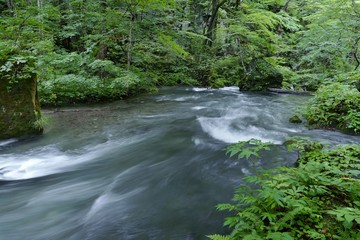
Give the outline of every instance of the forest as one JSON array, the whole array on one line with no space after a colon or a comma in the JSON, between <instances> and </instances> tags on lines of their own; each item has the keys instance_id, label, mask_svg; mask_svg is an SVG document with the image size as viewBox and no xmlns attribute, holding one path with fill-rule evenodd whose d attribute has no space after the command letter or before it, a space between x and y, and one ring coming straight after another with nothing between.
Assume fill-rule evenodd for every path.
<instances>
[{"instance_id":1,"label":"forest","mask_svg":"<svg viewBox=\"0 0 360 240\"><path fill-rule=\"evenodd\" d=\"M316 130L338 132L357 139L360 132L360 1L356 0L62 0L0 0L0 139L10 139L35 134L41 134L46 128L46 118L39 107L50 109L108 103L120 100L127 100L146 93L155 94L164 87L188 87L214 90L234 86L242 93L267 94L271 91L312 96L301 109L292 114L290 121ZM231 230L218 233L209 232L208 238L215 239L360 239L360 141L347 145L328 146L315 140L295 137L285 141L286 148L297 153L296 168L277 167L270 170L254 170L254 175L246 177L245 183L237 190L231 203L217 205L218 210L227 211L226 226ZM226 147L228 157L240 159L233 161L247 161L255 168L257 160L268 150L273 150L274 146L266 141L255 140L256 136Z\"/></svg>"},{"instance_id":2,"label":"forest","mask_svg":"<svg viewBox=\"0 0 360 240\"><path fill-rule=\"evenodd\" d=\"M180 85L203 86L214 88L238 85L241 91L263 91L271 87L300 91L316 91L319 87L339 83L360 88L358 68L360 64L358 53L359 44L358 29L360 18L359 4L356 0L336 1L327 0L321 1L271 0L257 1L223 0L173 1L154 0L44 1L16 1L9 0L0 2L1 25L0 34L0 54L2 86L1 92L31 78L35 79L41 106L60 106L78 103L90 103L122 99L140 92L154 92L159 86ZM37 103L34 111L39 113L31 117L41 123L40 114ZM353 113L349 119L357 119L351 125L359 124L359 114Z\"/></svg>"}]
</instances>

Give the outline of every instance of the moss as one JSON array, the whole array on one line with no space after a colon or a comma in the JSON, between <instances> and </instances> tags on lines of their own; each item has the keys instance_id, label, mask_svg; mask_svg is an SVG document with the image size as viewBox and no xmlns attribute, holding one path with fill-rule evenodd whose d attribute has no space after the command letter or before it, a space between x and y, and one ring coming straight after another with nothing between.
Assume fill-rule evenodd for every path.
<instances>
[{"instance_id":1,"label":"moss","mask_svg":"<svg viewBox=\"0 0 360 240\"><path fill-rule=\"evenodd\" d=\"M298 115L293 115L290 119L289 117L289 122L292 123L302 123L302 121Z\"/></svg>"},{"instance_id":2,"label":"moss","mask_svg":"<svg viewBox=\"0 0 360 240\"><path fill-rule=\"evenodd\" d=\"M28 73L27 75L23 74L21 78L17 79L13 79L7 75L0 75L0 139L12 138L30 134L38 134L42 132L42 126L36 124L41 119L41 114L36 85L37 80L36 78L36 74Z\"/></svg>"}]
</instances>

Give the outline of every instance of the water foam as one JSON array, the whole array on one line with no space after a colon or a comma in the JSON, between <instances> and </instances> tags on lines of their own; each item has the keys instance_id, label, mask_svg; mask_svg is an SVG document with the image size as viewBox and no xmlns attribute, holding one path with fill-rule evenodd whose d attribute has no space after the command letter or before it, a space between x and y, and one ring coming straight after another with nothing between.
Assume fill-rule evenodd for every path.
<instances>
[{"instance_id":1,"label":"water foam","mask_svg":"<svg viewBox=\"0 0 360 240\"><path fill-rule=\"evenodd\" d=\"M28 152L21 154L9 154L1 155L0 162L0 180L22 180L45 176L60 172L64 172L74 170L74 166L91 160L101 155L106 149L104 145L100 144L101 146L97 146L90 150L89 146L85 154L78 152L64 152L60 150L55 146L47 146L42 148L34 149Z\"/></svg>"},{"instance_id":2,"label":"water foam","mask_svg":"<svg viewBox=\"0 0 360 240\"><path fill-rule=\"evenodd\" d=\"M6 154L1 156L0 163L0 180L18 180L34 178L56 173L58 169L67 166L71 161L71 156L62 153L54 147L47 147L45 148L39 149L36 151L29 152L25 154Z\"/></svg>"},{"instance_id":3,"label":"water foam","mask_svg":"<svg viewBox=\"0 0 360 240\"><path fill-rule=\"evenodd\" d=\"M200 110L205 109L208 107L200 106L196 106L191 108L193 110Z\"/></svg>"},{"instance_id":4,"label":"water foam","mask_svg":"<svg viewBox=\"0 0 360 240\"><path fill-rule=\"evenodd\" d=\"M235 86L231 86L229 87L224 87L219 89L225 91L235 92L240 94L239 87Z\"/></svg>"},{"instance_id":5,"label":"water foam","mask_svg":"<svg viewBox=\"0 0 360 240\"><path fill-rule=\"evenodd\" d=\"M193 91L198 92L208 91L210 89L208 88L203 88L196 87L192 88Z\"/></svg>"},{"instance_id":6,"label":"water foam","mask_svg":"<svg viewBox=\"0 0 360 240\"><path fill-rule=\"evenodd\" d=\"M8 139L10 140L0 141L0 147L2 147L6 146L10 144L19 141L16 139Z\"/></svg>"},{"instance_id":7,"label":"water foam","mask_svg":"<svg viewBox=\"0 0 360 240\"><path fill-rule=\"evenodd\" d=\"M222 117L198 117L197 119L201 126L203 131L215 139L227 143L236 143L240 141L247 141L254 138L267 142L271 142L275 144L280 144L284 139L286 134L283 132L278 132L274 129L274 123L277 121L275 116L268 112L264 111L259 107L249 106L248 102L244 102L240 99L236 102L236 106L231 108L227 107L220 110Z\"/></svg>"},{"instance_id":8,"label":"water foam","mask_svg":"<svg viewBox=\"0 0 360 240\"><path fill-rule=\"evenodd\" d=\"M248 126L241 129L237 129L231 126L232 121L227 121L222 118L211 118L199 117L198 120L204 132L208 133L212 137L223 142L228 143L236 143L240 141L245 141L249 140L253 138L261 140L267 142L271 142L275 144L279 144L283 141L280 141L276 135L275 137L273 132L268 132L264 129L259 127L253 126Z\"/></svg>"}]
</instances>

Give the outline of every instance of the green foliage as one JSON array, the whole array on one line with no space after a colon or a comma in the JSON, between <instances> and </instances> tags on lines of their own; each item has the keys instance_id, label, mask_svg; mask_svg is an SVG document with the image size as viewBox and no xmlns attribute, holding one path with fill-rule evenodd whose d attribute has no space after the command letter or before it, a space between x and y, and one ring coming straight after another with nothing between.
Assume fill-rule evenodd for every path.
<instances>
[{"instance_id":1,"label":"green foliage","mask_svg":"<svg viewBox=\"0 0 360 240\"><path fill-rule=\"evenodd\" d=\"M324 128L335 128L352 131L356 133L360 131L360 92L352 86L339 84L339 82L322 87L317 91L316 95L304 110L304 114L309 124L313 126Z\"/></svg>"},{"instance_id":2,"label":"green foliage","mask_svg":"<svg viewBox=\"0 0 360 240\"><path fill-rule=\"evenodd\" d=\"M158 38L161 43L169 49L170 53L174 54L176 56L185 59L188 55L189 57L189 53L186 51L169 36L165 35L160 33Z\"/></svg>"},{"instance_id":3,"label":"green foliage","mask_svg":"<svg viewBox=\"0 0 360 240\"><path fill-rule=\"evenodd\" d=\"M228 236L213 235L212 239L253 239L358 239L360 227L360 149L360 145L346 145L329 150L322 150L318 147L302 152L299 160L300 164L297 168L280 167L263 173L259 175L246 177L245 182L235 193L232 204L218 204L217 209L223 211L230 211L232 216L226 218L225 225L230 227L232 231ZM298 141L291 146L304 150L308 144L307 140ZM230 147L232 155L238 154L243 150L239 147ZM344 161L350 164L345 168ZM246 154L252 156L257 154Z\"/></svg>"},{"instance_id":4,"label":"green foliage","mask_svg":"<svg viewBox=\"0 0 360 240\"><path fill-rule=\"evenodd\" d=\"M65 105L77 103L84 103L120 99L128 95L131 95L133 91L139 92L145 88L141 88L141 81L136 73L128 72L124 72L115 78L104 80L104 81L96 77L87 78L80 75L71 74L63 75L54 79L41 82L38 87L41 95L41 103L44 105Z\"/></svg>"},{"instance_id":5,"label":"green foliage","mask_svg":"<svg viewBox=\"0 0 360 240\"><path fill-rule=\"evenodd\" d=\"M221 58L213 62L210 72L211 72L210 80L210 84L213 85L218 85L220 84L213 84L216 83L223 82L219 85L226 85L226 86L237 85L241 77L244 75L243 68L241 65L241 61L239 57L237 56L229 56L227 57ZM220 86L218 87L222 87L224 86Z\"/></svg>"},{"instance_id":6,"label":"green foliage","mask_svg":"<svg viewBox=\"0 0 360 240\"><path fill-rule=\"evenodd\" d=\"M199 1L132 0L120 1L86 1L70 0L58 5L53 1L43 2L42 7L35 1L20 1L8 9L4 6L1 10L0 27L0 71L5 72L14 67L16 62L32 59L35 63L31 72L36 72L41 83L40 95L44 104L65 104L65 102L79 102L116 99L162 85L201 85L217 88L229 85L237 85L243 90L264 90L268 87L281 87L281 81L284 77L283 87L291 89L314 91L326 81L334 81L349 84L360 84L358 71L356 71L358 46L359 4L356 2L327 0L320 3L314 0L218 1L203 0ZM355 109L344 118L345 126L341 128L358 129L359 116ZM84 93L74 93L75 89L80 90L83 83ZM68 83L70 87L63 87Z\"/></svg>"},{"instance_id":7,"label":"green foliage","mask_svg":"<svg viewBox=\"0 0 360 240\"><path fill-rule=\"evenodd\" d=\"M331 214L336 216L336 220L343 223L343 227L346 229L350 229L352 228L354 223L360 224L360 210L358 209L351 208L347 207L342 207L344 208L339 208L335 210L330 210L326 212L329 214Z\"/></svg>"},{"instance_id":8,"label":"green foliage","mask_svg":"<svg viewBox=\"0 0 360 240\"><path fill-rule=\"evenodd\" d=\"M320 1L309 0L305 1L291 1L288 9L300 22L303 26L299 31L289 34L288 37L292 46L291 51L284 52L287 56L288 62L295 74L287 80L294 88L302 89L310 91L314 91L328 80L343 82L348 84L352 83L345 80L347 76L356 74L359 45L358 32L358 28L360 20L359 9L359 3L356 1L349 1L341 0L337 1L331 0Z\"/></svg>"},{"instance_id":9,"label":"green foliage","mask_svg":"<svg viewBox=\"0 0 360 240\"><path fill-rule=\"evenodd\" d=\"M334 77L335 81L338 82L349 85L352 85L356 87L360 92L360 88L358 87L357 86L358 83L359 85L360 73L359 71L348 71L346 72L340 72L336 75Z\"/></svg>"},{"instance_id":10,"label":"green foliage","mask_svg":"<svg viewBox=\"0 0 360 240\"><path fill-rule=\"evenodd\" d=\"M231 239L227 236L223 236L216 234L212 235L209 235L208 237L213 240L229 240Z\"/></svg>"},{"instance_id":11,"label":"green foliage","mask_svg":"<svg viewBox=\"0 0 360 240\"><path fill-rule=\"evenodd\" d=\"M323 74L314 73L310 73L298 71L298 72L290 75L288 83L289 82L291 86L291 88L295 88L296 90L303 91L308 91L313 92L317 90L321 84L321 83L325 81L326 76Z\"/></svg>"},{"instance_id":12,"label":"green foliage","mask_svg":"<svg viewBox=\"0 0 360 240\"><path fill-rule=\"evenodd\" d=\"M46 116L40 115L40 117L38 112L35 112L35 113L37 120L33 123L33 127L38 130L41 131L47 126L49 125L51 120L49 116Z\"/></svg>"},{"instance_id":13,"label":"green foliage","mask_svg":"<svg viewBox=\"0 0 360 240\"><path fill-rule=\"evenodd\" d=\"M269 148L272 144L268 142L263 142L259 140L255 139L251 139L247 141L243 141L236 144L231 145L226 148L226 154L227 154L231 157L237 155L238 159L242 159L244 158L248 160L252 158L252 156L256 157L260 157L259 153L263 150L270 150L270 148Z\"/></svg>"},{"instance_id":14,"label":"green foliage","mask_svg":"<svg viewBox=\"0 0 360 240\"><path fill-rule=\"evenodd\" d=\"M310 139L311 138L299 137L293 137L286 141L288 151L292 151L296 150L297 151L301 154L303 154L307 152L313 152L322 150L324 146L325 145L321 143Z\"/></svg>"},{"instance_id":15,"label":"green foliage","mask_svg":"<svg viewBox=\"0 0 360 240\"><path fill-rule=\"evenodd\" d=\"M270 64L270 63L263 59L253 59L250 63L248 68L249 72L240 80L238 85L240 90L249 91L265 91L269 88L273 87L277 88L281 87L282 83L283 77L279 71Z\"/></svg>"},{"instance_id":16,"label":"green foliage","mask_svg":"<svg viewBox=\"0 0 360 240\"><path fill-rule=\"evenodd\" d=\"M259 140L255 139L249 139L251 140L239 142L236 144L231 145L226 148L226 154L230 157L237 156L238 159L244 159L249 160L251 164L254 172L257 172L256 165L256 163L262 151L268 151L270 150L270 146L274 145L273 144L269 142L263 142Z\"/></svg>"}]
</instances>

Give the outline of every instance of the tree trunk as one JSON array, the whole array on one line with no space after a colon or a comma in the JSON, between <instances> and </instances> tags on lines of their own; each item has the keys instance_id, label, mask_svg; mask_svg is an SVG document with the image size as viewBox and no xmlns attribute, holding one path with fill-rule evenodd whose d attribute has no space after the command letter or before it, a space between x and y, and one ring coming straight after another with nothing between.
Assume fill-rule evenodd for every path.
<instances>
[{"instance_id":1,"label":"tree trunk","mask_svg":"<svg viewBox=\"0 0 360 240\"><path fill-rule=\"evenodd\" d=\"M358 45L360 38L359 36L357 39L356 37L353 47L353 55L356 62L356 65L354 70L355 72L358 68L360 64L360 63L359 59L357 55L358 51Z\"/></svg>"},{"instance_id":2,"label":"tree trunk","mask_svg":"<svg viewBox=\"0 0 360 240\"><path fill-rule=\"evenodd\" d=\"M288 0L284 6L283 9L285 12L288 12L289 5L291 1L292 0Z\"/></svg>"},{"instance_id":3,"label":"tree trunk","mask_svg":"<svg viewBox=\"0 0 360 240\"><path fill-rule=\"evenodd\" d=\"M208 40L206 40L206 44L211 47L213 43L216 38L216 30L217 26L218 12L221 6L225 4L227 0L223 0L220 2L217 0L212 0L211 12L211 16L210 16L206 33Z\"/></svg>"},{"instance_id":4,"label":"tree trunk","mask_svg":"<svg viewBox=\"0 0 360 240\"><path fill-rule=\"evenodd\" d=\"M131 54L132 48L133 37L132 35L133 25L133 21L131 18L130 23L129 34L128 38L128 42L127 57L127 71L129 71L131 66L132 56L132 52Z\"/></svg>"},{"instance_id":5,"label":"tree trunk","mask_svg":"<svg viewBox=\"0 0 360 240\"><path fill-rule=\"evenodd\" d=\"M14 3L13 0L7 0L6 3L8 8L12 13L15 17L16 15L16 8Z\"/></svg>"},{"instance_id":6,"label":"tree trunk","mask_svg":"<svg viewBox=\"0 0 360 240\"><path fill-rule=\"evenodd\" d=\"M40 134L43 130L41 123L41 114L39 101L37 91L37 81L36 74L32 73L22 73L22 77L16 80L17 74L13 74L12 78L7 75L0 75L0 139L12 138L32 134ZM19 68L15 71L22 71Z\"/></svg>"},{"instance_id":7,"label":"tree trunk","mask_svg":"<svg viewBox=\"0 0 360 240\"><path fill-rule=\"evenodd\" d=\"M104 42L105 41L101 41L98 52L96 56L96 58L102 60L106 59L107 55L108 48ZM107 5L107 1L105 0L100 0L100 14L101 12L102 16L105 16L106 12ZM104 68L102 67L99 72L98 74L100 78L100 79L104 80L106 74ZM102 27L101 32L102 36L106 34L106 28L105 23Z\"/></svg>"}]
</instances>

